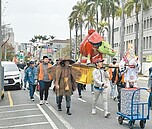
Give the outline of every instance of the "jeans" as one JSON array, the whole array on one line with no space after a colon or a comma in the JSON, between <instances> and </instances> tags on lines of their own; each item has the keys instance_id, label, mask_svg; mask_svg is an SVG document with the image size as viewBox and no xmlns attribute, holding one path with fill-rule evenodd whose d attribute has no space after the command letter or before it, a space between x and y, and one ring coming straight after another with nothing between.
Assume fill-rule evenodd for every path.
<instances>
[{"instance_id":1,"label":"jeans","mask_svg":"<svg viewBox=\"0 0 152 129\"><path fill-rule=\"evenodd\" d=\"M94 93L93 104L92 108L95 109L96 107L97 102L100 94L102 95L103 99L103 105L104 111L108 111L108 98L107 100L108 96L107 88L103 90L94 89Z\"/></svg>"},{"instance_id":2,"label":"jeans","mask_svg":"<svg viewBox=\"0 0 152 129\"><path fill-rule=\"evenodd\" d=\"M66 102L66 108L70 108L71 106L71 96L65 96ZM64 96L56 96L57 104L60 105L61 105L63 97Z\"/></svg>"},{"instance_id":3,"label":"jeans","mask_svg":"<svg viewBox=\"0 0 152 129\"><path fill-rule=\"evenodd\" d=\"M49 88L50 87L52 82L46 82L41 80L40 82L39 80L40 88L40 100L43 100L43 95L45 95L44 101L45 100L49 99L48 98Z\"/></svg>"},{"instance_id":4,"label":"jeans","mask_svg":"<svg viewBox=\"0 0 152 129\"><path fill-rule=\"evenodd\" d=\"M117 93L116 89L117 85L112 83L112 81L110 81L111 88L110 97L114 97L113 98L117 97Z\"/></svg>"},{"instance_id":5,"label":"jeans","mask_svg":"<svg viewBox=\"0 0 152 129\"><path fill-rule=\"evenodd\" d=\"M37 86L29 84L29 90L30 98L32 99L35 91L35 87Z\"/></svg>"},{"instance_id":6,"label":"jeans","mask_svg":"<svg viewBox=\"0 0 152 129\"><path fill-rule=\"evenodd\" d=\"M77 83L77 85L79 96L81 95L81 91L82 91L83 84L79 83Z\"/></svg>"},{"instance_id":7,"label":"jeans","mask_svg":"<svg viewBox=\"0 0 152 129\"><path fill-rule=\"evenodd\" d=\"M95 91L94 90L94 84L91 84L91 92Z\"/></svg>"},{"instance_id":8,"label":"jeans","mask_svg":"<svg viewBox=\"0 0 152 129\"><path fill-rule=\"evenodd\" d=\"M63 96L57 96L56 94L56 101L57 105L61 104L62 102Z\"/></svg>"}]
</instances>

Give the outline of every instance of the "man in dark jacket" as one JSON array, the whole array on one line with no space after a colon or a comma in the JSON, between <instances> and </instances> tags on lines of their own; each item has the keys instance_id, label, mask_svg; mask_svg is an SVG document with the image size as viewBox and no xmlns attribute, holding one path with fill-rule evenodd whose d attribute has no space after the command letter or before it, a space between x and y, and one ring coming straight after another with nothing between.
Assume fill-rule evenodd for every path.
<instances>
[{"instance_id":1,"label":"man in dark jacket","mask_svg":"<svg viewBox=\"0 0 152 129\"><path fill-rule=\"evenodd\" d=\"M27 80L29 84L30 98L33 102L34 101L34 97L33 97L35 90L35 88L37 84L37 70L35 66L34 61L30 61L29 64L30 65L26 70L25 72L24 83L26 85ZM24 87L26 87L25 85Z\"/></svg>"}]
</instances>

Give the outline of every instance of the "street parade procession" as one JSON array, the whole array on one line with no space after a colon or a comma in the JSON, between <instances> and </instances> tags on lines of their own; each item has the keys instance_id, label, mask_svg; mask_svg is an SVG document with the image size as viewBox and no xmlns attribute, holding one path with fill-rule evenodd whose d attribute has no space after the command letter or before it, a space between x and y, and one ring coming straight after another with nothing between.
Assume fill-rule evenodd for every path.
<instances>
[{"instance_id":1,"label":"street parade procession","mask_svg":"<svg viewBox=\"0 0 152 129\"><path fill-rule=\"evenodd\" d=\"M129 128L133 129L136 121L139 121L139 127L143 129L146 127L146 121L150 119L150 110L152 110L152 102L151 81L149 78L149 88L139 87L138 79L141 69L141 65L140 61L136 55L133 44L128 44L128 50L124 54L122 58L118 64L116 56L115 58L116 53L110 44L104 40L104 39L95 29L90 29L87 36L85 36L83 40L80 44L80 53L78 59L75 61L69 58L65 57L60 58L56 60L56 64L53 64L47 56L43 56L43 58L36 66L34 60L31 60L26 68L22 65L17 65L21 70L26 72L23 79L23 90L29 90L29 96L31 101L35 101L35 95L36 89L39 93L39 105L41 106L49 104L49 92L50 86L55 94L55 102L57 106L57 111L60 113L63 109L63 102L65 99L66 113L68 115L72 115L71 109L72 105L72 98L74 91L78 90L79 97L81 101L82 95L82 91L91 85L92 99L92 103L90 109L91 114L94 116L98 113L97 108L98 110L97 104L101 102L103 106L104 118L110 118L114 115L109 111L109 96L114 101L118 102L117 107L117 121L121 126L127 119ZM143 92L148 96L143 99ZM102 98L102 103L99 99L101 94ZM4 91L1 98L4 99ZM17 58L14 58L16 64L17 62Z\"/></svg>"},{"instance_id":2,"label":"street parade procession","mask_svg":"<svg viewBox=\"0 0 152 129\"><path fill-rule=\"evenodd\" d=\"M79 59L75 62L69 59L61 59L61 60L58 66L52 67L48 69L49 74L53 77L54 82L54 90L56 94L57 99L58 111L62 111L61 103L64 94L66 98L67 115L71 115L70 110L71 96L76 89L76 85L81 84L85 85L92 84L94 90L94 95L91 114L95 115L97 113L96 108L96 104L98 100L100 94L102 95L103 103L104 114L105 118L109 118L111 114L108 110L108 87L111 87L111 91L110 96L114 99L118 99L118 123L123 125L123 120L127 119L128 121L129 128L132 129L135 121L139 121L140 127L145 129L146 122L149 118L151 101L149 95L146 101L141 99L142 92L146 92L150 95L150 90L146 88L138 87L138 74L140 73L141 67L140 62L138 58L135 54L134 49L132 44L129 44L128 50L124 55L119 64L116 61L118 60L115 58L113 58L113 64L106 64L106 55L109 55L110 57L114 57L116 53L112 48L110 44L104 41L103 37L101 37L97 31L92 29L88 31L88 34L80 44L80 54ZM68 68L65 67L68 66Z\"/></svg>"},{"instance_id":3,"label":"street parade procession","mask_svg":"<svg viewBox=\"0 0 152 129\"><path fill-rule=\"evenodd\" d=\"M0 0L0 93L0 129L152 129L152 0Z\"/></svg>"}]
</instances>

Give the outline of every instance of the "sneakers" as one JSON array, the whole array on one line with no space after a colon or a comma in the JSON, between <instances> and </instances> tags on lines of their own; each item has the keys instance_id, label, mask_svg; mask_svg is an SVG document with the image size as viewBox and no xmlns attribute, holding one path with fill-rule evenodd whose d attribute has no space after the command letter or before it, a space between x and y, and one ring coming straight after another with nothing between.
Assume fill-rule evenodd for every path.
<instances>
[{"instance_id":1,"label":"sneakers","mask_svg":"<svg viewBox=\"0 0 152 129\"><path fill-rule=\"evenodd\" d=\"M95 115L96 113L96 109L94 107L92 110L92 115Z\"/></svg>"},{"instance_id":2,"label":"sneakers","mask_svg":"<svg viewBox=\"0 0 152 129\"><path fill-rule=\"evenodd\" d=\"M105 115L104 113L105 118L107 118L111 115L110 112L105 111Z\"/></svg>"},{"instance_id":3,"label":"sneakers","mask_svg":"<svg viewBox=\"0 0 152 129\"><path fill-rule=\"evenodd\" d=\"M43 102L46 104L48 104L48 101L46 100Z\"/></svg>"},{"instance_id":4,"label":"sneakers","mask_svg":"<svg viewBox=\"0 0 152 129\"><path fill-rule=\"evenodd\" d=\"M43 105L43 101L41 99L39 104L42 105Z\"/></svg>"},{"instance_id":5,"label":"sneakers","mask_svg":"<svg viewBox=\"0 0 152 129\"><path fill-rule=\"evenodd\" d=\"M34 97L30 97L31 101L34 101L35 100Z\"/></svg>"}]
</instances>

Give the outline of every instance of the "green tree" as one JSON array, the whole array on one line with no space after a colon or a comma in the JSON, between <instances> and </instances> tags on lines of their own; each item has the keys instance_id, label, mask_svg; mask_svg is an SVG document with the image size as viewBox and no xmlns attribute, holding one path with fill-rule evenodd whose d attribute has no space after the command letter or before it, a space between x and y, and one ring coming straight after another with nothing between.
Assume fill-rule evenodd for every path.
<instances>
[{"instance_id":1,"label":"green tree","mask_svg":"<svg viewBox=\"0 0 152 129\"><path fill-rule=\"evenodd\" d=\"M105 21L100 21L99 24L99 34L101 34L104 38L104 34L105 30L108 31L108 23Z\"/></svg>"},{"instance_id":2,"label":"green tree","mask_svg":"<svg viewBox=\"0 0 152 129\"><path fill-rule=\"evenodd\" d=\"M102 6L102 0L86 0L88 5L90 6L90 10L94 10L93 13L94 14L96 15L96 29L98 33L99 31L98 27L99 19L99 10L101 10Z\"/></svg>"}]
</instances>

